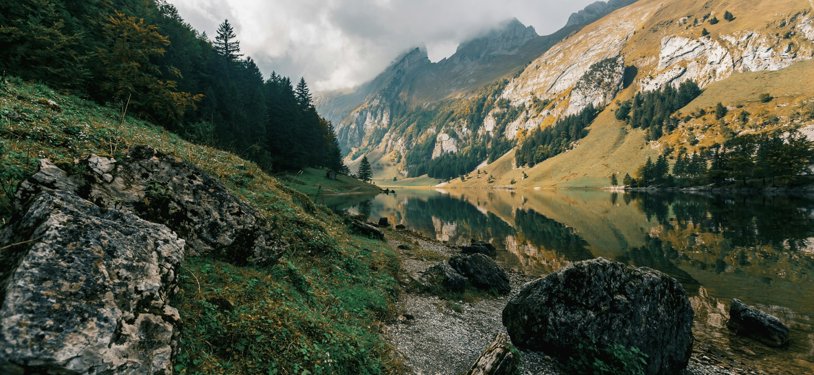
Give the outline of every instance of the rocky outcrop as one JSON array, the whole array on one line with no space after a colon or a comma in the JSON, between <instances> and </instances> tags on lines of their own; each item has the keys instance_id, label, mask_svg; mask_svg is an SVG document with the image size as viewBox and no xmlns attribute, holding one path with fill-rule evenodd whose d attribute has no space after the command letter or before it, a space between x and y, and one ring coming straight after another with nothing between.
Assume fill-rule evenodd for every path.
<instances>
[{"instance_id":1,"label":"rocky outcrop","mask_svg":"<svg viewBox=\"0 0 814 375\"><path fill-rule=\"evenodd\" d=\"M637 348L648 356L646 373L651 374L665 374L678 373L687 366L692 349L693 339L692 330L693 311L684 289L676 280L657 271L644 268L632 268L620 263L608 261L600 258L579 263L524 286L520 293L511 299L503 311L502 318L513 343L522 349L537 351L565 360L584 347L608 348L614 345Z\"/></svg>"},{"instance_id":2,"label":"rocky outcrop","mask_svg":"<svg viewBox=\"0 0 814 375\"><path fill-rule=\"evenodd\" d=\"M463 292L466 288L468 281L468 279L459 273L447 263L440 263L431 267L422 273L420 282L421 282L426 290L432 291L440 286L443 290L453 292Z\"/></svg>"},{"instance_id":3,"label":"rocky outcrop","mask_svg":"<svg viewBox=\"0 0 814 375\"><path fill-rule=\"evenodd\" d=\"M472 241L471 245L462 246L460 251L464 254L483 254L494 258L497 254L497 250L494 245L490 243L481 241Z\"/></svg>"},{"instance_id":4,"label":"rocky outcrop","mask_svg":"<svg viewBox=\"0 0 814 375\"><path fill-rule=\"evenodd\" d=\"M775 316L768 314L748 305L737 299L733 299L730 304L729 319L727 326L737 334L752 338L769 346L776 347L782 347L787 345L789 341L789 329Z\"/></svg>"},{"instance_id":5,"label":"rocky outcrop","mask_svg":"<svg viewBox=\"0 0 814 375\"><path fill-rule=\"evenodd\" d=\"M775 71L786 68L796 62L811 58L805 54L796 53L793 44L776 36L763 35L753 31L745 31L737 34L723 35L718 38L707 36L696 39L679 36L668 36L662 39L657 68L652 75L642 80L641 91L656 91L667 85L676 86L685 81L693 81L703 87L710 83L722 80L737 72Z\"/></svg>"},{"instance_id":6,"label":"rocky outcrop","mask_svg":"<svg viewBox=\"0 0 814 375\"><path fill-rule=\"evenodd\" d=\"M9 227L0 232L0 324L0 373L106 374L115 373L144 374L172 374L172 359L180 316L169 302L176 289L178 271L184 255L184 241L164 225L151 223L129 213L101 208L69 191L44 189L18 204L19 210ZM54 187L72 188L63 171L46 164L37 178L52 181Z\"/></svg>"},{"instance_id":7,"label":"rocky outcrop","mask_svg":"<svg viewBox=\"0 0 814 375\"><path fill-rule=\"evenodd\" d=\"M470 375L512 375L519 374L520 368L520 358L517 351L515 350L506 334L500 333L485 351L480 356L467 374Z\"/></svg>"},{"instance_id":8,"label":"rocky outcrop","mask_svg":"<svg viewBox=\"0 0 814 375\"><path fill-rule=\"evenodd\" d=\"M385 239L384 235L381 230L372 225L362 222L358 220L350 220L350 226L351 230L355 233L369 238L378 240L382 241Z\"/></svg>"},{"instance_id":9,"label":"rocky outcrop","mask_svg":"<svg viewBox=\"0 0 814 375\"><path fill-rule=\"evenodd\" d=\"M460 255L452 257L448 262L451 267L459 273L464 276L476 287L482 290L493 291L502 294L508 294L511 290L510 281L508 276L505 271L498 266L494 260L483 254L474 254L472 255Z\"/></svg>"},{"instance_id":10,"label":"rocky outcrop","mask_svg":"<svg viewBox=\"0 0 814 375\"><path fill-rule=\"evenodd\" d=\"M607 1L597 1L587 6L583 9L571 15L568 20L567 26L574 26L583 25L594 21L614 11L615 10L634 3L637 0L611 0Z\"/></svg>"},{"instance_id":11,"label":"rocky outcrop","mask_svg":"<svg viewBox=\"0 0 814 375\"><path fill-rule=\"evenodd\" d=\"M40 171L22 184L19 193L21 203L42 191L49 190L71 191L101 207L128 212L148 221L164 224L186 240L188 250L193 254L211 254L235 264L273 264L288 246L275 235L273 226L253 208L228 192L223 185L192 165L168 155L162 154L146 147L135 147L122 161L93 155L80 163L83 173L70 176L45 160L41 162Z\"/></svg>"},{"instance_id":12,"label":"rocky outcrop","mask_svg":"<svg viewBox=\"0 0 814 375\"><path fill-rule=\"evenodd\" d=\"M576 84L572 90L568 107L564 114L569 115L577 114L589 106L598 108L602 107L611 102L611 101L622 88L625 69L623 57L619 56L603 60L591 66L588 71Z\"/></svg>"}]
</instances>

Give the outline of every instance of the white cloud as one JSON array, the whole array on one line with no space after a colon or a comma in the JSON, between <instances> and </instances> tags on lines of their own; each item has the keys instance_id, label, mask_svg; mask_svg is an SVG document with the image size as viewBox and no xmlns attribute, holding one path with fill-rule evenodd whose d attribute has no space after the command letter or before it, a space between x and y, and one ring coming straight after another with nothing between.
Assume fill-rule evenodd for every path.
<instances>
[{"instance_id":1,"label":"white cloud","mask_svg":"<svg viewBox=\"0 0 814 375\"><path fill-rule=\"evenodd\" d=\"M449 56L460 42L511 17L516 17L523 23L532 25L541 34L551 33L565 24L569 14L582 8L594 0L281 0L170 0L191 25L213 37L219 23L228 18L235 27L244 53L253 57L265 74L275 71L296 79L303 75L315 90L347 88L367 81L383 70L398 54L414 46L426 45L431 58L437 60Z\"/></svg>"}]
</instances>

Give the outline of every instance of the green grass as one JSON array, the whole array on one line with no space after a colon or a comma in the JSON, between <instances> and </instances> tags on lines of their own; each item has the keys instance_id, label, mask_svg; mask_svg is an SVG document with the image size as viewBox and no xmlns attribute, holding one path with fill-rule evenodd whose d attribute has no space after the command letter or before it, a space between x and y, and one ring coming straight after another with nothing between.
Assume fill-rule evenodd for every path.
<instances>
[{"instance_id":1,"label":"green grass","mask_svg":"<svg viewBox=\"0 0 814 375\"><path fill-rule=\"evenodd\" d=\"M345 175L337 175L336 181L326 178L326 170L313 168L308 168L297 174L291 174L280 176L281 181L287 186L311 197L338 195L368 195L381 193L381 189L376 186Z\"/></svg>"},{"instance_id":2,"label":"green grass","mask_svg":"<svg viewBox=\"0 0 814 375\"><path fill-rule=\"evenodd\" d=\"M180 274L180 290L173 303L180 311L182 322L179 352L174 363L178 374L369 374L396 373L402 370L381 333L382 321L390 317L399 289L395 276L399 265L396 253L385 244L350 235L344 222L323 206L314 204L308 196L280 183L257 166L234 155L213 148L191 144L157 126L130 117L121 125L116 111L76 97L61 95L45 86L25 83L13 78L0 83L0 210L0 221L7 222L10 217L10 199L21 180L36 171L38 158L48 158L67 171L75 167L75 162L93 153L104 156L121 157L134 145L147 145L192 163L219 180L232 192L256 208L281 230L279 235L293 247L274 268L240 267L205 257L186 258ZM54 100L61 108L49 108L45 100Z\"/></svg>"}]
</instances>

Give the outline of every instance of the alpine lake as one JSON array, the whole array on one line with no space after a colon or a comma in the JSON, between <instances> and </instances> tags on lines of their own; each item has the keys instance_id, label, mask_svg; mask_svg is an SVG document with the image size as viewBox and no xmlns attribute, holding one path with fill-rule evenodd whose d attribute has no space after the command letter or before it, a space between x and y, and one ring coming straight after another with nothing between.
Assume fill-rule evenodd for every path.
<instances>
[{"instance_id":1,"label":"alpine lake","mask_svg":"<svg viewBox=\"0 0 814 375\"><path fill-rule=\"evenodd\" d=\"M368 217L373 223L386 216L392 225L401 224L422 235L454 246L467 244L474 240L492 242L498 249L497 262L508 270L533 276L544 276L577 261L600 257L639 267L648 267L670 274L684 285L695 312L695 349L702 353L714 353L716 360L742 364L759 372L798 374L814 373L814 198L771 195L734 195L655 193L617 193L594 190L520 191L498 190L436 190L398 189L388 194L325 203L334 209ZM789 347L776 349L733 334L726 328L729 304L734 297L780 318L791 330Z\"/></svg>"}]
</instances>

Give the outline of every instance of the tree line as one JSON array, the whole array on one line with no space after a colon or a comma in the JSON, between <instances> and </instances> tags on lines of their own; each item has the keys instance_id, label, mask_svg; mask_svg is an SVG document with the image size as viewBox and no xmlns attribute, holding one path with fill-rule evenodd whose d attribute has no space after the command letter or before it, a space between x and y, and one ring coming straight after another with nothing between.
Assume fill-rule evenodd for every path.
<instances>
[{"instance_id":1,"label":"tree line","mask_svg":"<svg viewBox=\"0 0 814 375\"><path fill-rule=\"evenodd\" d=\"M637 93L633 99L621 103L615 114L617 119L626 122L633 127L648 130L647 136L649 140L655 140L672 131L678 126L680 120L672 116L676 111L684 107L701 94L701 90L696 83L687 80L676 89L670 84L661 90Z\"/></svg>"},{"instance_id":2,"label":"tree line","mask_svg":"<svg viewBox=\"0 0 814 375\"><path fill-rule=\"evenodd\" d=\"M550 158L560 154L566 151L572 147L574 143L585 137L588 133L586 129L597 117L601 110L590 105L577 114L565 117L552 126L541 130L536 130L521 144L516 153L516 164L518 167L527 166L532 167Z\"/></svg>"},{"instance_id":3,"label":"tree line","mask_svg":"<svg viewBox=\"0 0 814 375\"><path fill-rule=\"evenodd\" d=\"M243 56L233 27L227 20L221 24L214 39L196 31L182 19L174 6L162 0L94 0L72 1L44 0L20 0L0 3L0 71L38 82L115 107L124 115L132 114L160 125L192 141L224 149L256 162L267 170L294 170L317 165L342 171L341 157L332 125L317 114L307 85L303 79L295 87L289 79L273 73L266 80L252 58Z\"/></svg>"},{"instance_id":4,"label":"tree line","mask_svg":"<svg viewBox=\"0 0 814 375\"><path fill-rule=\"evenodd\" d=\"M811 174L810 167L814 161L814 143L799 131L795 130L787 133L761 134L748 134L735 137L721 145L690 155L680 152L671 170L666 155L660 156L655 162L649 159L639 172L637 178L626 175L623 182L625 186L636 187L685 187L706 185L762 188L771 187L795 187L810 182Z\"/></svg>"}]
</instances>

